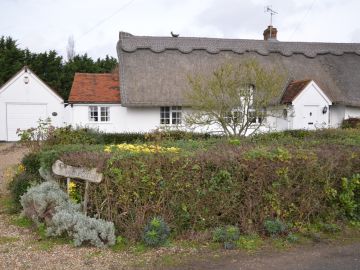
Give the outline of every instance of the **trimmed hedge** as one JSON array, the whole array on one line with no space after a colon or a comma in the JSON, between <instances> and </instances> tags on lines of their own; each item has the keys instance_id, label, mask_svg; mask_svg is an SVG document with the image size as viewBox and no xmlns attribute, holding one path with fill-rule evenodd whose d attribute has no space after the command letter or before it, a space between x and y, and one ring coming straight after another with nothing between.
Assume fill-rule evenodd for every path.
<instances>
[{"instance_id":1,"label":"trimmed hedge","mask_svg":"<svg viewBox=\"0 0 360 270\"><path fill-rule=\"evenodd\" d=\"M47 137L45 144L50 146L57 145L84 144L90 145L97 144L111 144L130 143L151 141L170 140L181 140L185 139L198 140L205 140L211 138L218 138L219 136L206 133L196 133L177 130L169 131L155 131L148 133L133 132L115 133L106 133L96 130L88 128L74 128L71 126L65 126L67 127L57 128L52 130Z\"/></svg>"},{"instance_id":2,"label":"trimmed hedge","mask_svg":"<svg viewBox=\"0 0 360 270\"><path fill-rule=\"evenodd\" d=\"M341 198L350 198L352 211L360 214L359 187L355 184L351 191L343 186L343 176L351 181L353 175L360 172L360 146L322 145L301 148L259 147L249 147L221 144L206 151L199 151L191 155L161 154L147 154L132 156L115 156L109 159L104 181L98 185L91 185L90 206L93 213L102 218L113 221L121 234L131 239L138 239L148 219L153 216L162 216L169 224L175 235L183 235L186 231L193 230L198 231L236 223L243 232L258 232L263 233L265 220L276 218L288 222L311 222L318 219L330 220L355 218L349 215Z\"/></svg>"},{"instance_id":3,"label":"trimmed hedge","mask_svg":"<svg viewBox=\"0 0 360 270\"><path fill-rule=\"evenodd\" d=\"M350 219L360 219L360 190L356 174L360 173L360 132L354 129L340 130L328 130L312 131L299 130L257 135L249 138L241 138L229 140L213 138L204 140L196 140L189 135L169 136L164 133L154 133L145 139L163 147L178 147L182 149L179 153L161 153L149 154L124 152L104 153L104 145L70 145L46 146L38 156L42 167L49 168L56 159L61 159L67 164L75 166L95 167L105 175L103 183L90 185L90 214L114 222L119 233L130 239L140 240L145 224L151 217L160 216L168 223L174 235L182 236L191 231L198 231L216 228L220 226L235 225L243 232L253 232L264 233L264 224L266 220L279 220L292 223L306 223L321 219L327 222Z\"/></svg>"}]
</instances>

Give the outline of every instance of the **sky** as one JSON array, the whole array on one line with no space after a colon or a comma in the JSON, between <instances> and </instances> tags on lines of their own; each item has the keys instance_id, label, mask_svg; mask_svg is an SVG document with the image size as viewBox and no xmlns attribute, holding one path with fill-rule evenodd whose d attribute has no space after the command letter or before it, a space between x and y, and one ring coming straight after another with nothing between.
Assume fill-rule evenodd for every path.
<instances>
[{"instance_id":1,"label":"sky","mask_svg":"<svg viewBox=\"0 0 360 270\"><path fill-rule=\"evenodd\" d=\"M73 37L75 44L75 52L81 54L86 53L94 59L108 55L116 57L116 46L119 31L124 31L135 35L170 36L171 31L182 36L251 39L263 39L262 32L270 23L270 14L263 11L267 5L278 13L273 17L273 25L278 29L278 40L282 41L327 42L360 42L360 21L359 17L360 1L356 0L255 0L0 0L0 36L10 36L17 41L20 48L28 48L34 52L41 52L51 50L55 50L66 58L66 49L69 37Z\"/></svg>"}]
</instances>

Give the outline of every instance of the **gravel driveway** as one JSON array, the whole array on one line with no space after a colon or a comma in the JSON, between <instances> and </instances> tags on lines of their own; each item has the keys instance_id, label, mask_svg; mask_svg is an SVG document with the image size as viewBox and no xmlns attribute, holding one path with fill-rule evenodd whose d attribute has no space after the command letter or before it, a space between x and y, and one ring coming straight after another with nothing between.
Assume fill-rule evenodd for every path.
<instances>
[{"instance_id":1,"label":"gravel driveway","mask_svg":"<svg viewBox=\"0 0 360 270\"><path fill-rule=\"evenodd\" d=\"M0 204L0 269L70 269L74 270L79 269L129 269L124 266L124 262L129 261L127 253L115 253L109 250L102 250L88 247L80 248L76 248L68 244L63 244L53 245L52 242L40 241L39 236L31 230L13 225L13 219L16 218L5 213L3 208ZM18 164L23 156L28 151L24 148L14 143L0 143L0 181L1 191L0 196L4 197L6 190L6 174L10 171L9 168Z\"/></svg>"}]
</instances>

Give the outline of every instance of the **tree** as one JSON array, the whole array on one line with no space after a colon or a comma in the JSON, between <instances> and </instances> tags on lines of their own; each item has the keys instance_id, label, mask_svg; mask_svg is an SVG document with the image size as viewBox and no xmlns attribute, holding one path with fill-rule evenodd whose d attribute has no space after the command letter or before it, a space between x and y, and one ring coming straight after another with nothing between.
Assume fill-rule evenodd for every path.
<instances>
[{"instance_id":1,"label":"tree","mask_svg":"<svg viewBox=\"0 0 360 270\"><path fill-rule=\"evenodd\" d=\"M55 50L52 50L40 53L34 53L27 49L18 48L17 41L9 37L0 36L0 86L10 79L15 74L25 65L29 66L40 78L66 100L68 99L75 72L98 73L107 73L112 72L118 65L116 58L107 55L103 60L99 58L95 61L86 54L82 55L75 55L73 39L69 38L68 56L69 60L65 62L62 56L58 54Z\"/></svg>"},{"instance_id":2,"label":"tree","mask_svg":"<svg viewBox=\"0 0 360 270\"><path fill-rule=\"evenodd\" d=\"M67 57L68 61L72 60L74 58L75 54L75 41L73 36L71 36L68 38L68 42L66 50L67 54Z\"/></svg>"},{"instance_id":3,"label":"tree","mask_svg":"<svg viewBox=\"0 0 360 270\"><path fill-rule=\"evenodd\" d=\"M214 126L219 127L224 134L228 136L234 136L249 135L257 131L264 122L267 116L271 115L271 110L268 110L269 106L274 105L276 99L281 93L285 78L285 75L276 68L269 69L261 65L254 59L247 59L240 63L233 63L227 62L214 71L210 77L202 75L189 76L190 89L186 94L187 101L192 107L193 111L185 116L185 121L189 126L194 127Z\"/></svg>"}]
</instances>

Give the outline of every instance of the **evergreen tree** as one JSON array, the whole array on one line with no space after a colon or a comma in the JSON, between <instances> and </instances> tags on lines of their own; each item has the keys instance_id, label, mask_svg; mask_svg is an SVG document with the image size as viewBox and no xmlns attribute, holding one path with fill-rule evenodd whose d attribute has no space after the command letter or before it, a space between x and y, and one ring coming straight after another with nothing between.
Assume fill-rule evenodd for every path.
<instances>
[{"instance_id":1,"label":"evergreen tree","mask_svg":"<svg viewBox=\"0 0 360 270\"><path fill-rule=\"evenodd\" d=\"M69 61L65 62L62 56L58 55L55 50L39 53L33 53L27 49L20 49L17 44L17 41L9 37L2 36L0 39L0 86L2 85L18 72L24 65L28 65L35 73L38 76L61 96L67 101L70 92L74 76L76 72L96 73L105 73L112 72L117 66L117 59L108 55L103 59L99 58L95 61L86 54L82 55L76 55L71 59Z\"/></svg>"}]
</instances>

